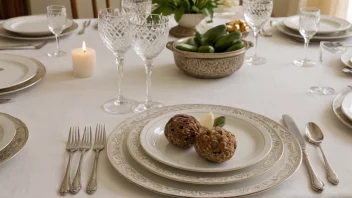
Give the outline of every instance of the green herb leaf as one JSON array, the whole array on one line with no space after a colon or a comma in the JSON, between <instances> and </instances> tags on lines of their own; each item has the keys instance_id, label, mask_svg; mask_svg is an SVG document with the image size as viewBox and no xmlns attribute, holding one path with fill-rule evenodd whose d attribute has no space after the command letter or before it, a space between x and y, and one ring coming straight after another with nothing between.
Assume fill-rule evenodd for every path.
<instances>
[{"instance_id":1,"label":"green herb leaf","mask_svg":"<svg viewBox=\"0 0 352 198\"><path fill-rule=\"evenodd\" d=\"M213 127L214 125L214 127L218 126L223 127L225 125L226 121L226 117L224 116L219 116L221 117L217 117L214 121Z\"/></svg>"},{"instance_id":2,"label":"green herb leaf","mask_svg":"<svg viewBox=\"0 0 352 198\"><path fill-rule=\"evenodd\" d=\"M175 13L174 17L177 22L181 19L185 11L183 7L178 7L180 8L175 9L174 13Z\"/></svg>"}]
</instances>

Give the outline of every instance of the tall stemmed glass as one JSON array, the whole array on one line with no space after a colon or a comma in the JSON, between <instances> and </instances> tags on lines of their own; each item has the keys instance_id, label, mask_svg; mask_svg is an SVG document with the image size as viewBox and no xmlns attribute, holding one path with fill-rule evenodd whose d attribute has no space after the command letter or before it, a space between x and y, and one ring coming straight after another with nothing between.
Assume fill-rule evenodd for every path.
<instances>
[{"instance_id":1,"label":"tall stemmed glass","mask_svg":"<svg viewBox=\"0 0 352 198\"><path fill-rule=\"evenodd\" d=\"M307 59L307 51L310 39L317 33L320 21L320 11L318 8L312 7L305 7L300 9L299 24L299 31L302 36L303 36L305 44L304 45L304 58L300 60L295 60L293 61L294 65L302 67L307 67L314 66L316 63L312 61Z\"/></svg>"},{"instance_id":2,"label":"tall stemmed glass","mask_svg":"<svg viewBox=\"0 0 352 198\"><path fill-rule=\"evenodd\" d=\"M244 0L243 3L244 13L244 17L246 21L253 30L255 39L255 52L253 56L249 57L246 61L247 64L252 65L258 65L265 64L267 60L265 58L257 56L258 36L261 29L268 20L269 20L272 13L273 5L273 0Z\"/></svg>"},{"instance_id":3,"label":"tall stemmed glass","mask_svg":"<svg viewBox=\"0 0 352 198\"><path fill-rule=\"evenodd\" d=\"M122 8L124 8L127 12L132 13L134 13L140 15L151 14L152 6L152 0L122 0L121 3Z\"/></svg>"},{"instance_id":4,"label":"tall stemmed glass","mask_svg":"<svg viewBox=\"0 0 352 198\"><path fill-rule=\"evenodd\" d=\"M47 21L49 29L55 36L56 38L56 43L57 47L56 52L46 53L50 57L59 57L63 56L67 53L65 52L60 50L59 43L59 37L60 35L66 27L67 21L66 13L66 9L64 6L60 5L51 5L47 7Z\"/></svg>"},{"instance_id":5,"label":"tall stemmed glass","mask_svg":"<svg viewBox=\"0 0 352 198\"><path fill-rule=\"evenodd\" d=\"M103 42L108 49L114 54L118 72L118 94L117 98L107 101L103 106L106 112L117 114L122 114L132 112L132 107L135 102L129 99L123 97L122 91L121 89L123 81L123 71L124 57L126 52L131 48L132 38L132 30L131 26L129 22L129 15L122 9L117 9L107 8L99 11L98 22L98 28L99 34Z\"/></svg>"},{"instance_id":6,"label":"tall stemmed glass","mask_svg":"<svg viewBox=\"0 0 352 198\"><path fill-rule=\"evenodd\" d=\"M153 60L159 55L166 45L168 38L169 30L168 21L168 17L160 15L134 15L130 20L134 30L133 33L133 41L132 45L136 53L141 57L145 64L146 80L146 96L145 101L137 104L133 109L134 112L138 113L152 108L164 106L160 103L152 101L151 90L151 80L153 65Z\"/></svg>"}]
</instances>

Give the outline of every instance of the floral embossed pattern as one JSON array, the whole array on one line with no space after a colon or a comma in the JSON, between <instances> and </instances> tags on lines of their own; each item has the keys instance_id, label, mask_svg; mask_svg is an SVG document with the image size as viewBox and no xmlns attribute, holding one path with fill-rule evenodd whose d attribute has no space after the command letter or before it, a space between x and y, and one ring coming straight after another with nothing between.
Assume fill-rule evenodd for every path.
<instances>
[{"instance_id":1,"label":"floral embossed pattern","mask_svg":"<svg viewBox=\"0 0 352 198\"><path fill-rule=\"evenodd\" d=\"M111 163L116 170L129 180L134 183L149 190L171 196L196 197L229 197L240 196L258 193L272 188L280 184L293 175L301 164L302 156L300 147L294 136L278 123L268 118L248 111L230 107L213 105L178 105L174 106L170 106L139 114L121 123L110 135L107 146L107 151L108 157ZM182 183L169 180L158 176L146 170L141 166L134 162L133 158L129 155L126 142L128 135L133 127L145 119L162 115L166 113L188 109L205 109L211 111L215 110L227 111L237 115L241 115L249 117L255 117L267 125L278 134L283 142L284 148L284 153L282 159L277 163L273 169L254 180L247 180L240 183L213 186L210 188L206 185L198 185Z\"/></svg>"},{"instance_id":2,"label":"floral embossed pattern","mask_svg":"<svg viewBox=\"0 0 352 198\"><path fill-rule=\"evenodd\" d=\"M27 127L26 126L22 121L7 114L0 113L0 115L2 115L6 117L11 120L14 124L16 129L16 133L13 140L2 150L0 152L0 164L4 163L5 162L13 157L23 148L26 143L29 136Z\"/></svg>"}]
</instances>

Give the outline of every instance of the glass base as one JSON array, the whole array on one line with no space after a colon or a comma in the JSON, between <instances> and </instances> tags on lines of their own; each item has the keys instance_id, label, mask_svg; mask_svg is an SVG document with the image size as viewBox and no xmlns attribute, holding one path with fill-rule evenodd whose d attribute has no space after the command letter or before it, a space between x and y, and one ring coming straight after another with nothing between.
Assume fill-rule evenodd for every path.
<instances>
[{"instance_id":1,"label":"glass base","mask_svg":"<svg viewBox=\"0 0 352 198\"><path fill-rule=\"evenodd\" d=\"M103 106L104 110L109 113L116 114L125 114L130 113L132 112L132 108L136 103L136 101L124 98L121 100L117 100L116 98L111 100L110 100L106 102Z\"/></svg>"},{"instance_id":2,"label":"glass base","mask_svg":"<svg viewBox=\"0 0 352 198\"><path fill-rule=\"evenodd\" d=\"M331 95L335 93L335 90L333 88L329 87L320 87L314 86L310 88L310 93L316 94L319 95Z\"/></svg>"},{"instance_id":3,"label":"glass base","mask_svg":"<svg viewBox=\"0 0 352 198\"><path fill-rule=\"evenodd\" d=\"M316 63L313 61L305 59L301 60L294 60L293 63L295 66L304 67L311 67L315 65Z\"/></svg>"},{"instance_id":4,"label":"glass base","mask_svg":"<svg viewBox=\"0 0 352 198\"><path fill-rule=\"evenodd\" d=\"M141 102L143 103L138 103L138 104L132 107L132 108L135 113L139 113L143 112L147 110L156 108L163 107L164 105L158 102L152 102L148 103L148 105L145 104L145 102Z\"/></svg>"},{"instance_id":5,"label":"glass base","mask_svg":"<svg viewBox=\"0 0 352 198\"><path fill-rule=\"evenodd\" d=\"M59 52L54 52L48 53L46 54L50 57L61 57L66 55L66 52L62 51L57 51Z\"/></svg>"},{"instance_id":6,"label":"glass base","mask_svg":"<svg viewBox=\"0 0 352 198\"><path fill-rule=\"evenodd\" d=\"M266 63L268 61L264 58L260 57L256 57L252 56L253 57L248 57L245 62L249 65L261 65Z\"/></svg>"}]
</instances>

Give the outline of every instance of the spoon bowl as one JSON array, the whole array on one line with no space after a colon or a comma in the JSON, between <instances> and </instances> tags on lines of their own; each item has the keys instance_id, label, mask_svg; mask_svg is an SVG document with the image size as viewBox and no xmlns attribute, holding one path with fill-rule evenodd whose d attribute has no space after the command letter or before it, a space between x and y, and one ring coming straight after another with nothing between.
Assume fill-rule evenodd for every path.
<instances>
[{"instance_id":1,"label":"spoon bowl","mask_svg":"<svg viewBox=\"0 0 352 198\"><path fill-rule=\"evenodd\" d=\"M305 134L308 141L314 144L318 145L323 141L324 137L323 133L319 127L319 126L312 122L310 122L306 125L305 132L306 130L306 134Z\"/></svg>"}]
</instances>

